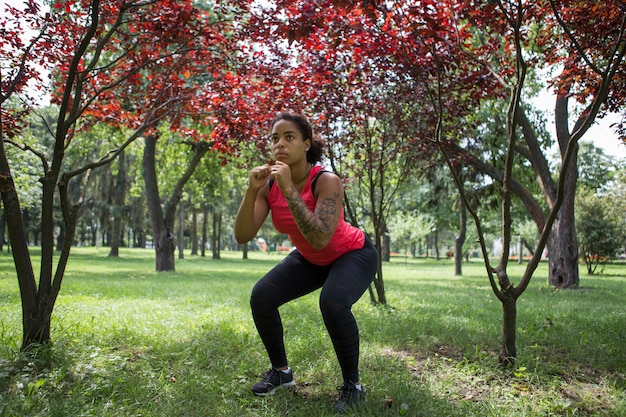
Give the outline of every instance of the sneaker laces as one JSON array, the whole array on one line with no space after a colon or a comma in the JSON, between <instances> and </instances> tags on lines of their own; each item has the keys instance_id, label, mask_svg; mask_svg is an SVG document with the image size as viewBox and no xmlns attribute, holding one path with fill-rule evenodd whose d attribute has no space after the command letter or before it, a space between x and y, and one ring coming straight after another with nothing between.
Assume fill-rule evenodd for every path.
<instances>
[{"instance_id":1,"label":"sneaker laces","mask_svg":"<svg viewBox=\"0 0 626 417\"><path fill-rule=\"evenodd\" d=\"M360 390L353 384L343 383L345 384L336 388L340 392L339 396L338 401L347 400L351 398L353 392L358 392L362 391Z\"/></svg>"},{"instance_id":2,"label":"sneaker laces","mask_svg":"<svg viewBox=\"0 0 626 417\"><path fill-rule=\"evenodd\" d=\"M335 404L335 411L340 414L342 414L353 408L357 406L359 402L363 399L363 391L358 388L354 384L345 382L343 386L338 386L337 389L340 393L338 398Z\"/></svg>"},{"instance_id":3,"label":"sneaker laces","mask_svg":"<svg viewBox=\"0 0 626 417\"><path fill-rule=\"evenodd\" d=\"M261 382L265 382L266 383L270 382L274 375L280 372L272 367L265 375L262 380ZM280 382L280 375L278 375L279 380Z\"/></svg>"}]
</instances>

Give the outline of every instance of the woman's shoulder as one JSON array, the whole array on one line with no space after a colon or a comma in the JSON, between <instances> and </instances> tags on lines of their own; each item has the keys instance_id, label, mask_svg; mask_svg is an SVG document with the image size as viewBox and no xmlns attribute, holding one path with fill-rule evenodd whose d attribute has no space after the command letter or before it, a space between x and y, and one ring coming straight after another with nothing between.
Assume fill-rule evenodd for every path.
<instances>
[{"instance_id":1,"label":"woman's shoulder","mask_svg":"<svg viewBox=\"0 0 626 417\"><path fill-rule=\"evenodd\" d=\"M327 170L320 166L317 166L313 168L317 168L313 175L311 187L313 194L317 194L315 192L317 186L328 187L335 187L337 186L341 187L341 180L338 175L331 171Z\"/></svg>"},{"instance_id":2,"label":"woman's shoulder","mask_svg":"<svg viewBox=\"0 0 626 417\"><path fill-rule=\"evenodd\" d=\"M311 169L311 174L314 178L318 178L324 174L328 174L339 177L334 173L334 172L321 165L314 165Z\"/></svg>"}]
</instances>

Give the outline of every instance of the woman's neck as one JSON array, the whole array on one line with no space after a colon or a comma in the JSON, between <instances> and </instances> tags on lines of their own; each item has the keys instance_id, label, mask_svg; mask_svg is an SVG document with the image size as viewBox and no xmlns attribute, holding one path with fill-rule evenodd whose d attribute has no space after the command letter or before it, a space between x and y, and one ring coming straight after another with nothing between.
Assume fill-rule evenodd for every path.
<instances>
[{"instance_id":1,"label":"woman's neck","mask_svg":"<svg viewBox=\"0 0 626 417\"><path fill-rule=\"evenodd\" d=\"M302 168L298 170L292 171L292 182L297 186L305 182L305 181L308 177L310 172L311 166L312 165L307 162L306 163Z\"/></svg>"}]
</instances>

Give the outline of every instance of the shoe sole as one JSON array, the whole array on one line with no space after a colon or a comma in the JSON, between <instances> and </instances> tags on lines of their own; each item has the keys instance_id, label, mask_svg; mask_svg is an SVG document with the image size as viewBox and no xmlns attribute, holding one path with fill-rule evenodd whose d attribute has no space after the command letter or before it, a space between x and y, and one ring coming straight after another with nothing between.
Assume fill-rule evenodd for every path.
<instances>
[{"instance_id":1,"label":"shoe sole","mask_svg":"<svg viewBox=\"0 0 626 417\"><path fill-rule=\"evenodd\" d=\"M273 395L278 391L285 388L292 387L296 385L294 381L290 381L282 384L276 387L275 387L267 392L258 392L252 391L255 395L263 397L267 396L271 396Z\"/></svg>"}]
</instances>

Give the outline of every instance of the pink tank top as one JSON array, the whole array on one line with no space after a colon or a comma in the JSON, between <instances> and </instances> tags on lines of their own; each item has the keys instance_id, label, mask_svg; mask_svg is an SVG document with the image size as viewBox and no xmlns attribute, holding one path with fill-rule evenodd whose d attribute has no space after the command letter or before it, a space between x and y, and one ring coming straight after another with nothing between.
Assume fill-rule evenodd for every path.
<instances>
[{"instance_id":1,"label":"pink tank top","mask_svg":"<svg viewBox=\"0 0 626 417\"><path fill-rule=\"evenodd\" d=\"M277 185L273 184L270 189L268 196L268 203L271 211L273 224L277 231L286 234L302 256L310 262L317 265L329 265L346 253L363 247L365 239L363 231L349 224L344 218L344 211L342 207L339 223L330 241L326 247L317 251L303 236L297 226L281 190ZM300 194L302 199L310 210L314 212L317 201L312 191L312 181L318 172L322 170L322 166L314 166L304 187Z\"/></svg>"}]
</instances>

